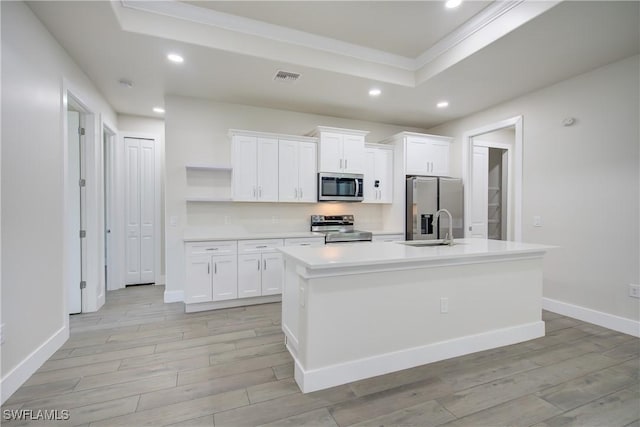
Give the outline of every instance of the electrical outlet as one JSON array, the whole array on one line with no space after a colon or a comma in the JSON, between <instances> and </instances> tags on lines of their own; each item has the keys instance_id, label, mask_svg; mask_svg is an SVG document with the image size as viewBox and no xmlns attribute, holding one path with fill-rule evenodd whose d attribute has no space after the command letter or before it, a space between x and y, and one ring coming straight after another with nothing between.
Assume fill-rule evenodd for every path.
<instances>
[{"instance_id":1,"label":"electrical outlet","mask_svg":"<svg viewBox=\"0 0 640 427\"><path fill-rule=\"evenodd\" d=\"M629 287L629 296L632 297L636 298L640 298L640 285L634 284L630 284Z\"/></svg>"},{"instance_id":2,"label":"electrical outlet","mask_svg":"<svg viewBox=\"0 0 640 427\"><path fill-rule=\"evenodd\" d=\"M443 313L448 313L449 309L449 303L448 298L444 297L443 296L440 300L440 312Z\"/></svg>"},{"instance_id":3,"label":"electrical outlet","mask_svg":"<svg viewBox=\"0 0 640 427\"><path fill-rule=\"evenodd\" d=\"M224 217L224 222L225 224L229 224L230 222L230 216L226 215Z\"/></svg>"},{"instance_id":4,"label":"electrical outlet","mask_svg":"<svg viewBox=\"0 0 640 427\"><path fill-rule=\"evenodd\" d=\"M533 219L533 223L534 227L541 227L542 225L542 220L540 216L534 216Z\"/></svg>"},{"instance_id":5,"label":"electrical outlet","mask_svg":"<svg viewBox=\"0 0 640 427\"><path fill-rule=\"evenodd\" d=\"M279 218L276 216L272 216L271 220L272 224L277 224L279 222Z\"/></svg>"}]
</instances>

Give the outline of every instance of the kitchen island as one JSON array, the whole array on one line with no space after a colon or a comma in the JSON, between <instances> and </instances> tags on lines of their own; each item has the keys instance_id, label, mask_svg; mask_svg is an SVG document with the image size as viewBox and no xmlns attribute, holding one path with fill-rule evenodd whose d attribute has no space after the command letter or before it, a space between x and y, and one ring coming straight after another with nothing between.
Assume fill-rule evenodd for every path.
<instances>
[{"instance_id":1,"label":"kitchen island","mask_svg":"<svg viewBox=\"0 0 640 427\"><path fill-rule=\"evenodd\" d=\"M295 361L295 380L305 393L470 353L520 342L544 336L544 323L541 319L542 287L542 258L550 246L479 239L458 239L453 246L414 247L397 242L338 244L314 248L304 247L279 248L284 255L284 270L282 306L282 325L288 349Z\"/></svg>"}]
</instances>

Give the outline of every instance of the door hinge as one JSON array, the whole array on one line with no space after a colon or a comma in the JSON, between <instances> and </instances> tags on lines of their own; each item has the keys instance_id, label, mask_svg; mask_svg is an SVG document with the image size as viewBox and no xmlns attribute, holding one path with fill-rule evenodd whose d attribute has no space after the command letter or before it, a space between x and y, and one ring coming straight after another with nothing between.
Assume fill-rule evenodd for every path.
<instances>
[{"instance_id":1,"label":"door hinge","mask_svg":"<svg viewBox=\"0 0 640 427\"><path fill-rule=\"evenodd\" d=\"M85 187L86 185L86 179L80 179L79 182L79 186L81 187Z\"/></svg>"},{"instance_id":2,"label":"door hinge","mask_svg":"<svg viewBox=\"0 0 640 427\"><path fill-rule=\"evenodd\" d=\"M80 230L79 234L80 238L86 238L86 230Z\"/></svg>"},{"instance_id":3,"label":"door hinge","mask_svg":"<svg viewBox=\"0 0 640 427\"><path fill-rule=\"evenodd\" d=\"M86 281L81 281L80 284L80 289L85 289L86 287Z\"/></svg>"},{"instance_id":4,"label":"door hinge","mask_svg":"<svg viewBox=\"0 0 640 427\"><path fill-rule=\"evenodd\" d=\"M78 134L82 136L86 135L85 134L85 128L81 127L79 127L78 130Z\"/></svg>"}]
</instances>

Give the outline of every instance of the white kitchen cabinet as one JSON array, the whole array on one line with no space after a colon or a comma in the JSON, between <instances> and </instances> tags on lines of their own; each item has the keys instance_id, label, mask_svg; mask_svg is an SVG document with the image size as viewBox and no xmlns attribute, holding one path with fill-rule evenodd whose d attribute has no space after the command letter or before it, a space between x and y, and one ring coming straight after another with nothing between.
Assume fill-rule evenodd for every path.
<instances>
[{"instance_id":1,"label":"white kitchen cabinet","mask_svg":"<svg viewBox=\"0 0 640 427\"><path fill-rule=\"evenodd\" d=\"M237 298L237 243L233 241L221 241L223 242L189 243L186 248L187 256L185 293L185 304L215 301L219 301Z\"/></svg>"},{"instance_id":2,"label":"white kitchen cabinet","mask_svg":"<svg viewBox=\"0 0 640 427\"><path fill-rule=\"evenodd\" d=\"M406 137L405 153L406 175L413 175L445 176L449 176L449 166L450 138L433 136L428 135L420 136L411 135Z\"/></svg>"},{"instance_id":3,"label":"white kitchen cabinet","mask_svg":"<svg viewBox=\"0 0 640 427\"><path fill-rule=\"evenodd\" d=\"M249 135L232 134L232 177L233 201L252 201L273 202L278 201L278 140L274 138L261 137Z\"/></svg>"},{"instance_id":4,"label":"white kitchen cabinet","mask_svg":"<svg viewBox=\"0 0 640 427\"><path fill-rule=\"evenodd\" d=\"M310 237L308 238L289 238L284 240L284 246L305 246L316 247L325 245L325 237Z\"/></svg>"},{"instance_id":5,"label":"white kitchen cabinet","mask_svg":"<svg viewBox=\"0 0 640 427\"><path fill-rule=\"evenodd\" d=\"M282 254L276 252L276 248L283 246L283 239L268 239L266 240L249 240L239 242L238 249L238 298L245 298L259 296L272 295L281 293L282 271Z\"/></svg>"},{"instance_id":6,"label":"white kitchen cabinet","mask_svg":"<svg viewBox=\"0 0 640 427\"><path fill-rule=\"evenodd\" d=\"M393 152L391 147L381 147L369 145L365 148L364 167L364 203L392 203L393 199Z\"/></svg>"},{"instance_id":7,"label":"white kitchen cabinet","mask_svg":"<svg viewBox=\"0 0 640 427\"><path fill-rule=\"evenodd\" d=\"M317 200L317 146L316 142L301 141L286 139L279 139L279 196L278 198L280 202L300 202L315 203Z\"/></svg>"},{"instance_id":8,"label":"white kitchen cabinet","mask_svg":"<svg viewBox=\"0 0 640 427\"><path fill-rule=\"evenodd\" d=\"M364 152L365 136L369 133L364 131L325 127L318 127L313 135L319 137L318 154L318 171L323 172L346 173L355 173L362 174L364 171Z\"/></svg>"},{"instance_id":9,"label":"white kitchen cabinet","mask_svg":"<svg viewBox=\"0 0 640 427\"><path fill-rule=\"evenodd\" d=\"M406 240L404 234L374 234L372 237L372 241L375 242L390 242L402 241Z\"/></svg>"}]
</instances>

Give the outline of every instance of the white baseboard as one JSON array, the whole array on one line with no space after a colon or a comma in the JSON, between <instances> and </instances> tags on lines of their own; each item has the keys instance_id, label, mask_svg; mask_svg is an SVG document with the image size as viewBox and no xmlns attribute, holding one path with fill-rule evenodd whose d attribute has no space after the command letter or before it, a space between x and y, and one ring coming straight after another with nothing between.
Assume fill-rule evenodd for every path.
<instances>
[{"instance_id":1,"label":"white baseboard","mask_svg":"<svg viewBox=\"0 0 640 427\"><path fill-rule=\"evenodd\" d=\"M1 379L1 400L2 404L23 384L65 343L69 337L69 330L67 326L63 326L41 345L10 371Z\"/></svg>"},{"instance_id":2,"label":"white baseboard","mask_svg":"<svg viewBox=\"0 0 640 427\"><path fill-rule=\"evenodd\" d=\"M164 296L164 303L183 302L184 300L184 291L166 291L165 289Z\"/></svg>"},{"instance_id":3,"label":"white baseboard","mask_svg":"<svg viewBox=\"0 0 640 427\"><path fill-rule=\"evenodd\" d=\"M640 322L630 319L610 314L548 298L543 298L542 305L543 309L559 314L580 320L600 326L637 337L640 337Z\"/></svg>"},{"instance_id":4,"label":"white baseboard","mask_svg":"<svg viewBox=\"0 0 640 427\"><path fill-rule=\"evenodd\" d=\"M166 276L164 275L159 275L156 279L155 285L166 285Z\"/></svg>"},{"instance_id":5,"label":"white baseboard","mask_svg":"<svg viewBox=\"0 0 640 427\"><path fill-rule=\"evenodd\" d=\"M280 294L264 296L246 298L242 298L208 302L185 304L185 312L189 313L212 310L245 306L278 302L282 302L282 298Z\"/></svg>"},{"instance_id":6,"label":"white baseboard","mask_svg":"<svg viewBox=\"0 0 640 427\"><path fill-rule=\"evenodd\" d=\"M305 370L296 356L292 354L295 362L294 377L303 393L307 393L355 381L459 356L521 342L545 336L545 324L541 321L487 332L388 353L309 370Z\"/></svg>"}]
</instances>

